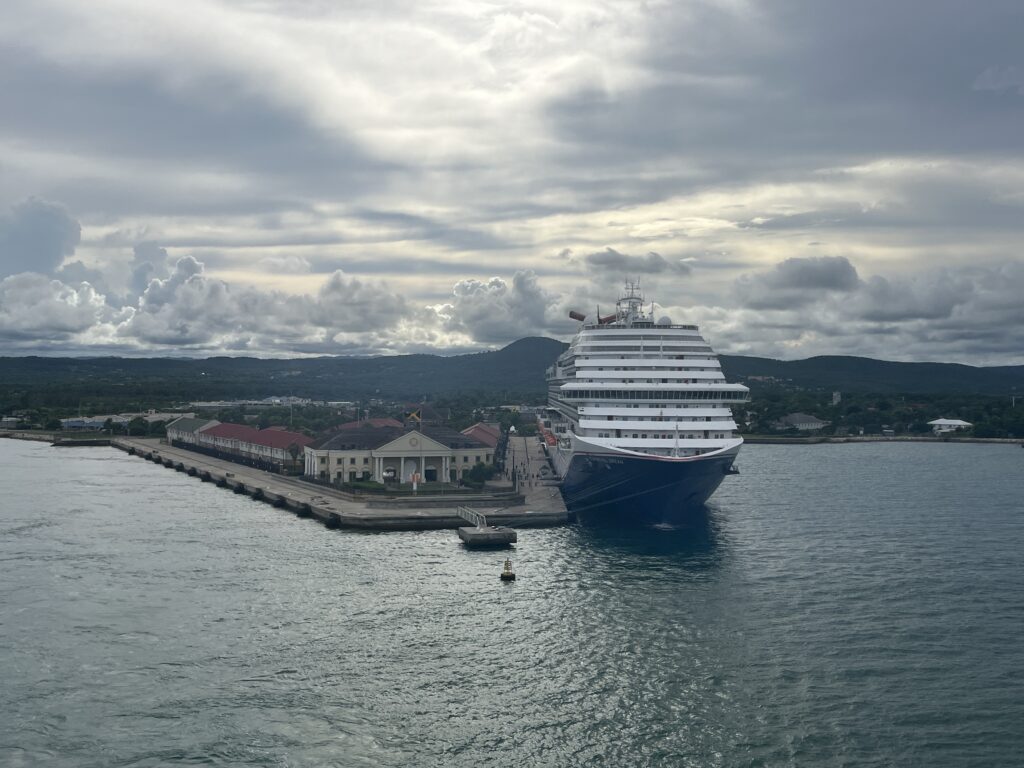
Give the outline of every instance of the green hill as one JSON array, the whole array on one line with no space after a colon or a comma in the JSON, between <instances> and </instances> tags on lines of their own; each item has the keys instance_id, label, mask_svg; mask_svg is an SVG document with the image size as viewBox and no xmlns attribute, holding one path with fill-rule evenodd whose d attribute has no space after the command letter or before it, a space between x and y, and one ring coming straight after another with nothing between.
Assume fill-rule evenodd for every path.
<instances>
[{"instance_id":1,"label":"green hill","mask_svg":"<svg viewBox=\"0 0 1024 768\"><path fill-rule=\"evenodd\" d=\"M276 395L342 400L363 398L414 399L478 391L499 396L542 396L545 390L544 371L567 346L551 338L524 338L496 351L446 357L424 354L367 358L333 357L294 359L269 359L216 357L205 359L159 358L0 358L0 412L34 406L76 408L81 401L119 403L131 402L160 403L208 399L258 398ZM888 393L1024 394L1024 366L976 367L955 364L890 362L856 357L818 357L794 361L723 355L721 359L727 377L758 387L775 384L793 388Z\"/></svg>"},{"instance_id":2,"label":"green hill","mask_svg":"<svg viewBox=\"0 0 1024 768\"><path fill-rule=\"evenodd\" d=\"M773 379L781 385L813 389L830 389L851 392L906 393L1008 394L1014 392L1024 393L1024 366L979 367L957 364L927 362L923 363L895 362L848 356L822 356L792 361L783 361L766 358L722 355L720 359L729 380L740 380L755 386L766 383L757 379Z\"/></svg>"}]
</instances>

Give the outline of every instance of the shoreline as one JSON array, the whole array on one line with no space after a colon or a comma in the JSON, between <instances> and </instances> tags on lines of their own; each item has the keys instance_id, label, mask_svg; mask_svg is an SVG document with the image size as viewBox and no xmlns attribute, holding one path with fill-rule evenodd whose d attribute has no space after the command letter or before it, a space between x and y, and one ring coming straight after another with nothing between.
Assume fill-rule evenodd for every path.
<instances>
[{"instance_id":1,"label":"shoreline","mask_svg":"<svg viewBox=\"0 0 1024 768\"><path fill-rule=\"evenodd\" d=\"M916 442L923 443L967 443L990 444L1015 444L1024 446L1024 438L931 437L927 436L882 436L878 435L864 436L796 436L744 435L740 434L746 444L804 445L830 443ZM117 440L132 440L125 436L112 437L76 436L45 432L34 432L26 430L0 430L0 438L55 443L60 443L66 446L114 444Z\"/></svg>"},{"instance_id":2,"label":"shoreline","mask_svg":"<svg viewBox=\"0 0 1024 768\"><path fill-rule=\"evenodd\" d=\"M778 444L783 445L790 444L797 445L833 443L913 442L941 444L946 443L1016 444L1024 446L1024 439L1016 438L937 437L919 436L804 436L797 437L757 435L740 435L746 444Z\"/></svg>"}]
</instances>

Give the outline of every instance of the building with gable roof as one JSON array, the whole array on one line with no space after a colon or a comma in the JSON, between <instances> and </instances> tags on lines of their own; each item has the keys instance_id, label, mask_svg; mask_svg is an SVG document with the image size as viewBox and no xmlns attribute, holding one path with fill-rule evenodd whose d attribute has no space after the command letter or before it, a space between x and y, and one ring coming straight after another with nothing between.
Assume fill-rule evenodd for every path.
<instances>
[{"instance_id":1,"label":"building with gable roof","mask_svg":"<svg viewBox=\"0 0 1024 768\"><path fill-rule=\"evenodd\" d=\"M457 482L477 463L489 464L494 460L493 448L474 438L446 427L425 425L415 431L389 426L375 427L367 425L338 431L305 447L305 476L337 484L362 480L409 483L416 479L422 482Z\"/></svg>"},{"instance_id":2,"label":"building with gable roof","mask_svg":"<svg viewBox=\"0 0 1024 768\"><path fill-rule=\"evenodd\" d=\"M772 426L776 429L780 429L794 428L802 432L814 432L820 430L829 424L829 422L821 420L812 415L801 413L791 413L772 423Z\"/></svg>"},{"instance_id":3,"label":"building with gable roof","mask_svg":"<svg viewBox=\"0 0 1024 768\"><path fill-rule=\"evenodd\" d=\"M478 422L467 428L460 431L461 433L476 439L492 448L496 447L500 441L501 435L501 431L500 426L483 422Z\"/></svg>"},{"instance_id":4,"label":"building with gable roof","mask_svg":"<svg viewBox=\"0 0 1024 768\"><path fill-rule=\"evenodd\" d=\"M177 420L168 427L168 439L171 444L246 463L250 463L277 471L289 468L298 469L303 449L313 441L311 437L279 427L272 427L262 430L246 425L210 421L203 424L202 419Z\"/></svg>"},{"instance_id":5,"label":"building with gable roof","mask_svg":"<svg viewBox=\"0 0 1024 768\"><path fill-rule=\"evenodd\" d=\"M928 422L928 425L932 427L934 434L938 436L955 432L973 427L973 424L959 419L952 419L940 418Z\"/></svg>"},{"instance_id":6,"label":"building with gable roof","mask_svg":"<svg viewBox=\"0 0 1024 768\"><path fill-rule=\"evenodd\" d=\"M386 427L401 428L403 425L401 421L390 417L383 417L379 418L371 418L343 423L336 428L339 430L345 430L356 429L369 426L375 428Z\"/></svg>"},{"instance_id":7,"label":"building with gable roof","mask_svg":"<svg viewBox=\"0 0 1024 768\"><path fill-rule=\"evenodd\" d=\"M168 442L175 446L189 448L198 444L198 433L203 429L217 425L221 422L215 420L187 417L183 417L173 421L166 426L166 435Z\"/></svg>"}]
</instances>

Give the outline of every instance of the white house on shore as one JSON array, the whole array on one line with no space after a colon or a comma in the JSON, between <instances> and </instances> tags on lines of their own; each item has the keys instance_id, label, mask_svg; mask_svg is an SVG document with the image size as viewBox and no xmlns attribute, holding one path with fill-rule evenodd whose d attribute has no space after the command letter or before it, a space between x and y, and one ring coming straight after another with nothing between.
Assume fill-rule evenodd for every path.
<instances>
[{"instance_id":1,"label":"white house on shore","mask_svg":"<svg viewBox=\"0 0 1024 768\"><path fill-rule=\"evenodd\" d=\"M781 429L794 428L802 432L814 432L820 430L829 424L829 422L821 420L812 415L801 413L791 413L774 422L772 426L777 429Z\"/></svg>"},{"instance_id":2,"label":"white house on shore","mask_svg":"<svg viewBox=\"0 0 1024 768\"><path fill-rule=\"evenodd\" d=\"M973 427L973 424L962 420L940 418L927 422L931 426L935 435L944 435Z\"/></svg>"}]
</instances>

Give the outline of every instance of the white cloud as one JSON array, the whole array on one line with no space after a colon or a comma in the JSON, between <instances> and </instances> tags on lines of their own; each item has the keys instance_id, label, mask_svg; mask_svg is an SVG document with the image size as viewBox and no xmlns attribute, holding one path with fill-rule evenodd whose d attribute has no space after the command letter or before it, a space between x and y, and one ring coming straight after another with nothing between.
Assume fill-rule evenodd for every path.
<instances>
[{"instance_id":1,"label":"white cloud","mask_svg":"<svg viewBox=\"0 0 1024 768\"><path fill-rule=\"evenodd\" d=\"M20 341L36 341L43 345L54 340L64 340L88 330L103 321L109 313L102 295L96 293L88 283L69 285L41 274L26 272L4 278L0 283L0 338Z\"/></svg>"},{"instance_id":2,"label":"white cloud","mask_svg":"<svg viewBox=\"0 0 1024 768\"><path fill-rule=\"evenodd\" d=\"M394 329L410 312L405 300L377 284L349 277L340 271L333 273L314 296L299 296L230 285L226 282L205 276L203 264L189 255L178 259L168 277L151 281L139 299L138 310L117 329L121 338L149 345L189 348L198 350L249 349L273 352L343 351L356 343L356 336L365 335L363 345L381 344L381 338Z\"/></svg>"},{"instance_id":3,"label":"white cloud","mask_svg":"<svg viewBox=\"0 0 1024 768\"><path fill-rule=\"evenodd\" d=\"M474 279L461 280L454 285L452 302L435 308L446 331L461 334L473 341L488 344L502 344L526 336L565 332L571 327L561 316L557 303L557 297L541 288L536 275L531 271L516 272L510 284L500 277L494 277L485 282Z\"/></svg>"},{"instance_id":4,"label":"white cloud","mask_svg":"<svg viewBox=\"0 0 1024 768\"><path fill-rule=\"evenodd\" d=\"M296 274L307 273L311 271L311 265L308 259L300 255L274 255L265 257L259 261L259 267L264 270L272 274Z\"/></svg>"}]
</instances>

